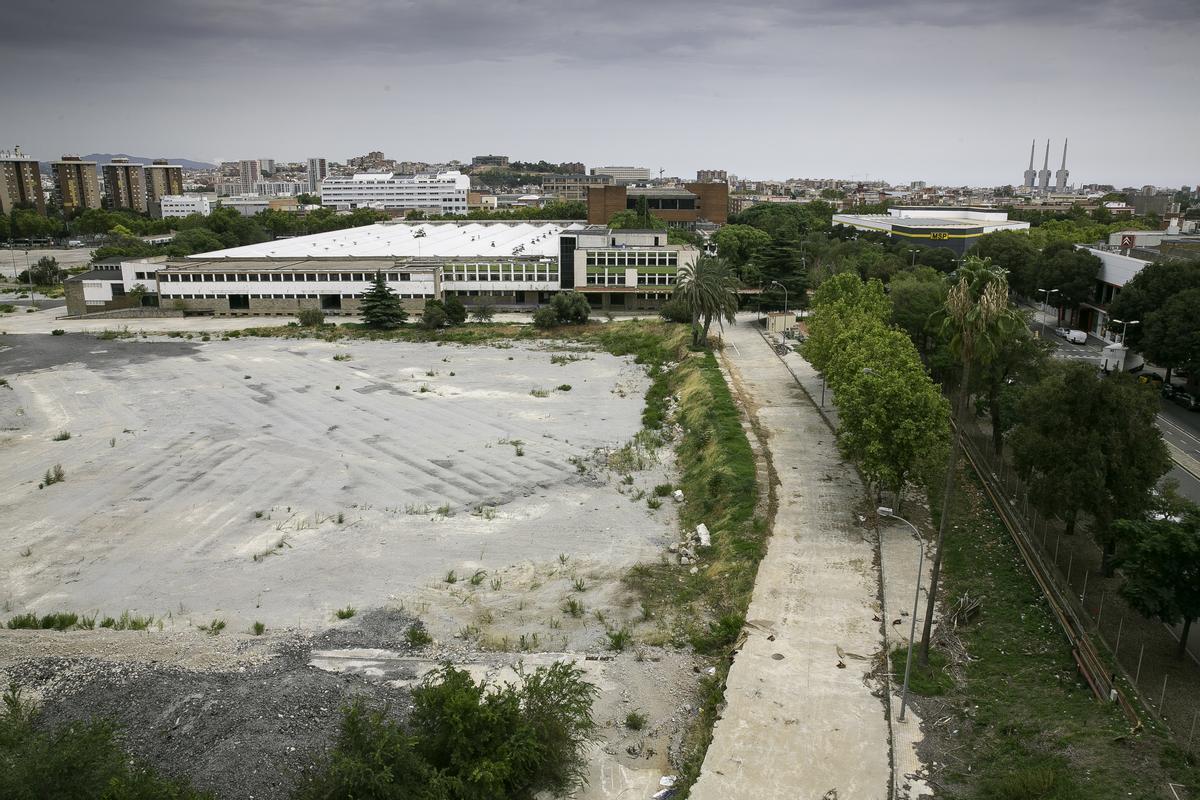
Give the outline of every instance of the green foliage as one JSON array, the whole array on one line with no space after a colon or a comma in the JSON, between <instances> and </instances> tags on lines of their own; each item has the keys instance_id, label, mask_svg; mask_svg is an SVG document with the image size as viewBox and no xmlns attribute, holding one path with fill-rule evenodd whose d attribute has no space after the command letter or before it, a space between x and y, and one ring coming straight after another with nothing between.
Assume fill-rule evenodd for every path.
<instances>
[{"instance_id":1,"label":"green foliage","mask_svg":"<svg viewBox=\"0 0 1200 800\"><path fill-rule=\"evenodd\" d=\"M733 322L737 308L738 279L727 263L716 257L701 255L694 264L681 266L677 272L673 299L681 302L690 312L693 347L707 347L711 323L715 320L723 327L723 321Z\"/></svg>"},{"instance_id":2,"label":"green foliage","mask_svg":"<svg viewBox=\"0 0 1200 800\"><path fill-rule=\"evenodd\" d=\"M1128 345L1135 349L1140 349L1146 336L1151 334L1158 325L1153 318L1166 307L1171 299L1191 290L1200 288L1200 260L1186 262L1155 262L1141 269L1113 300L1109 308L1110 318L1140 321L1140 325L1128 327L1125 334ZM1157 363L1157 352L1145 351L1147 358ZM1176 327L1173 321L1160 326L1161 331ZM1175 365L1174 359L1164 359L1163 363ZM1152 341L1150 347L1154 348L1163 342ZM1167 316L1174 317L1176 312L1173 308Z\"/></svg>"},{"instance_id":3,"label":"green foliage","mask_svg":"<svg viewBox=\"0 0 1200 800\"><path fill-rule=\"evenodd\" d=\"M740 271L754 260L759 251L770 245L772 238L770 234L758 228L748 225L729 224L721 227L711 235L712 240L717 246L718 255L729 263L734 269L739 270L739 276L745 278Z\"/></svg>"},{"instance_id":4,"label":"green foliage","mask_svg":"<svg viewBox=\"0 0 1200 800\"><path fill-rule=\"evenodd\" d=\"M1121 560L1122 584L1120 590L1123 597L1142 613L1170 625L1183 623L1184 627L1179 641L1178 656L1184 655L1192 622L1200 615L1200 509L1189 503L1183 513L1174 518L1117 521L1114 525L1114 534L1116 538L1129 544L1127 555Z\"/></svg>"},{"instance_id":5,"label":"green foliage","mask_svg":"<svg viewBox=\"0 0 1200 800\"><path fill-rule=\"evenodd\" d=\"M442 301L435 299L427 299L425 304L421 319L421 326L427 330L438 330L446 326L448 322L448 317L445 306Z\"/></svg>"},{"instance_id":6,"label":"green foliage","mask_svg":"<svg viewBox=\"0 0 1200 800\"><path fill-rule=\"evenodd\" d=\"M982 259L989 259L993 266L1007 271L1009 286L1018 294L1028 297L1033 297L1038 287L1038 266L1039 256L1037 248L1025 231L999 231L983 235L970 251L972 255Z\"/></svg>"},{"instance_id":7,"label":"green foliage","mask_svg":"<svg viewBox=\"0 0 1200 800\"><path fill-rule=\"evenodd\" d=\"M342 620L350 619L356 615L356 609L352 606L348 606L335 611L335 615L337 619Z\"/></svg>"},{"instance_id":8,"label":"green foliage","mask_svg":"<svg viewBox=\"0 0 1200 800\"><path fill-rule=\"evenodd\" d=\"M576 666L561 662L529 672L521 670L519 684L476 684L467 672L447 665L429 674L413 693L414 709L406 727L389 720L386 711L370 711L360 699L345 712L341 732L330 759L300 796L304 798L357 797L432 800L483 800L490 797L529 800L541 792L563 795L582 785L586 778L586 752L596 733L590 710L597 692Z\"/></svg>"},{"instance_id":9,"label":"green foliage","mask_svg":"<svg viewBox=\"0 0 1200 800\"><path fill-rule=\"evenodd\" d=\"M411 647L417 648L426 646L432 643L433 639L426 629L424 625L419 623L412 623L405 631L405 641Z\"/></svg>"},{"instance_id":10,"label":"green foliage","mask_svg":"<svg viewBox=\"0 0 1200 800\"><path fill-rule=\"evenodd\" d=\"M472 307L471 312L471 316L472 320L478 323L488 323L493 320L495 313L495 308L489 304L480 304Z\"/></svg>"},{"instance_id":11,"label":"green foliage","mask_svg":"<svg viewBox=\"0 0 1200 800\"><path fill-rule=\"evenodd\" d=\"M66 276L66 272L60 268L55 258L43 256L30 268L21 272L16 278L16 283L32 283L38 286L50 286L61 283Z\"/></svg>"},{"instance_id":12,"label":"green foliage","mask_svg":"<svg viewBox=\"0 0 1200 800\"><path fill-rule=\"evenodd\" d=\"M865 283L854 273L847 272L835 275L822 283L814 293L811 312L807 321L809 336L803 347L804 356L820 373L827 370L834 356L835 340L839 332L858 325L856 318L872 319L882 323L891 317L893 307L878 279Z\"/></svg>"},{"instance_id":13,"label":"green foliage","mask_svg":"<svg viewBox=\"0 0 1200 800\"><path fill-rule=\"evenodd\" d=\"M65 472L61 464L56 464L52 467L47 469L43 477L42 486L46 487L65 481Z\"/></svg>"},{"instance_id":14,"label":"green foliage","mask_svg":"<svg viewBox=\"0 0 1200 800\"><path fill-rule=\"evenodd\" d=\"M923 266L900 272L891 279L888 295L892 305L891 321L905 331L923 355L929 350L932 338L937 334L939 320L935 317L945 304L948 288L945 277L932 268Z\"/></svg>"},{"instance_id":15,"label":"green foliage","mask_svg":"<svg viewBox=\"0 0 1200 800\"><path fill-rule=\"evenodd\" d=\"M550 306L554 311L559 324L571 324L580 325L588 322L590 311L590 307L585 296L577 292L560 292L551 298Z\"/></svg>"},{"instance_id":16,"label":"green foliage","mask_svg":"<svg viewBox=\"0 0 1200 800\"><path fill-rule=\"evenodd\" d=\"M633 731L639 731L644 729L648 723L648 719L646 715L637 711L631 711L626 716L624 721L625 727Z\"/></svg>"},{"instance_id":17,"label":"green foliage","mask_svg":"<svg viewBox=\"0 0 1200 800\"><path fill-rule=\"evenodd\" d=\"M920 665L914 655L909 672L909 689L911 693L923 696L941 696L954 688L954 680L948 669L948 661L945 653L939 650L931 650L928 664L924 666ZM902 686L908 661L908 647L899 647L890 652L891 679L894 686Z\"/></svg>"},{"instance_id":18,"label":"green foliage","mask_svg":"<svg viewBox=\"0 0 1200 800\"><path fill-rule=\"evenodd\" d=\"M659 310L659 314L665 321L679 323L691 323L691 313L686 302L681 299L673 298L663 304Z\"/></svg>"},{"instance_id":19,"label":"green foliage","mask_svg":"<svg viewBox=\"0 0 1200 800\"><path fill-rule=\"evenodd\" d=\"M448 324L452 326L458 326L464 324L467 318L467 311L461 300L456 295L451 295L444 301L443 306Z\"/></svg>"},{"instance_id":20,"label":"green foliage","mask_svg":"<svg viewBox=\"0 0 1200 800\"><path fill-rule=\"evenodd\" d=\"M382 274L377 272L369 290L365 292L360 303L360 312L365 326L380 330L391 330L399 327L405 323L408 316L399 298L387 284Z\"/></svg>"},{"instance_id":21,"label":"green foliage","mask_svg":"<svg viewBox=\"0 0 1200 800\"><path fill-rule=\"evenodd\" d=\"M120 749L117 743L114 728L106 722L75 723L52 731L39 723L37 710L22 698L14 684L3 695L4 713L0 714L0 797L16 800L36 800L42 798L96 798L102 800L202 800L211 796L194 791L185 782L164 778Z\"/></svg>"},{"instance_id":22,"label":"green foliage","mask_svg":"<svg viewBox=\"0 0 1200 800\"><path fill-rule=\"evenodd\" d=\"M558 315L551 306L547 305L539 308L533 313L532 318L533 325L540 329L549 329L558 326Z\"/></svg>"},{"instance_id":23,"label":"green foliage","mask_svg":"<svg viewBox=\"0 0 1200 800\"><path fill-rule=\"evenodd\" d=\"M763 290L759 302L765 307L782 309L785 302L792 308L805 308L807 303L808 276L805 257L798 237L784 230L772 237L771 242L757 250L749 278L756 277ZM786 287L786 293L776 283Z\"/></svg>"},{"instance_id":24,"label":"green foliage","mask_svg":"<svg viewBox=\"0 0 1200 800\"><path fill-rule=\"evenodd\" d=\"M1038 260L1037 279L1040 286L1034 288L1034 295L1037 288L1059 289L1059 293L1051 298L1051 303L1072 308L1094 299L1096 279L1102 264L1099 258L1088 252L1077 249L1072 243L1056 242L1045 247Z\"/></svg>"},{"instance_id":25,"label":"green foliage","mask_svg":"<svg viewBox=\"0 0 1200 800\"><path fill-rule=\"evenodd\" d=\"M1073 532L1077 516L1087 511L1094 519L1093 534L1105 550L1106 564L1110 566L1116 543L1109 530L1113 520L1143 512L1151 504L1151 490L1171 463L1156 424L1159 401L1153 389L1122 373L1100 378L1090 364L1058 364L1022 397L1019 408L1020 423L1012 430L1011 442L1015 463L1030 485L1030 502L1044 515L1057 515L1067 522L1068 532Z\"/></svg>"},{"instance_id":26,"label":"green foliage","mask_svg":"<svg viewBox=\"0 0 1200 800\"><path fill-rule=\"evenodd\" d=\"M297 318L300 325L306 327L319 327L325 323L325 314L321 309L313 308L305 308L298 311Z\"/></svg>"}]
</instances>

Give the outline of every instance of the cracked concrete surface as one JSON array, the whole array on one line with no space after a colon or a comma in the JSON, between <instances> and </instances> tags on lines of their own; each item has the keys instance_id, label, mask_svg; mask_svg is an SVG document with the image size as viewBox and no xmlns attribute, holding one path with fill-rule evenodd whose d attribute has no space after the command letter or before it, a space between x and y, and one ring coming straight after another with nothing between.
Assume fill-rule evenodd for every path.
<instances>
[{"instance_id":1,"label":"cracked concrete surface","mask_svg":"<svg viewBox=\"0 0 1200 800\"><path fill-rule=\"evenodd\" d=\"M725 711L717 723L700 777L690 795L697 800L724 800L731 797L873 799L887 797L890 771L887 721L872 670L883 649L875 549L869 530L858 525L853 510L862 502L863 490L857 475L839 456L832 433L785 366L747 321L726 330L725 362L752 396L779 481L779 504L766 557L760 565L743 647L737 654L727 682Z\"/></svg>"}]
</instances>

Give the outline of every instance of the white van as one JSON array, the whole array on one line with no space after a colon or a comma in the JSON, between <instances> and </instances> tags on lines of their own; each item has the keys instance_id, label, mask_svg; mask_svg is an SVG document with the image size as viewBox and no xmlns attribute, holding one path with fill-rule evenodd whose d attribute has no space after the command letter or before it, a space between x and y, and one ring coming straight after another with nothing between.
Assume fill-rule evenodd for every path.
<instances>
[{"instance_id":1,"label":"white van","mask_svg":"<svg viewBox=\"0 0 1200 800\"><path fill-rule=\"evenodd\" d=\"M1087 340L1087 333L1083 331L1066 328L1056 328L1055 333L1065 339L1069 342L1075 344L1086 344Z\"/></svg>"}]
</instances>

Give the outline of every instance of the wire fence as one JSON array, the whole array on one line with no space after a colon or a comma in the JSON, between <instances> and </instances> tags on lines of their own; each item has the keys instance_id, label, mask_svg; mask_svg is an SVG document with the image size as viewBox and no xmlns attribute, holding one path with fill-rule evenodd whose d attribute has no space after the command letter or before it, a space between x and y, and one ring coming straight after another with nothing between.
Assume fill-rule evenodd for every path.
<instances>
[{"instance_id":1,"label":"wire fence","mask_svg":"<svg viewBox=\"0 0 1200 800\"><path fill-rule=\"evenodd\" d=\"M1065 598L1091 635L1102 642L1130 688L1140 696L1143 704L1176 738L1181 745L1200 752L1200 665L1190 651L1179 656L1179 637L1173 628L1145 617L1129 606L1120 595L1121 575L1105 576L1102 571L1102 551L1084 530L1067 536L1063 521L1041 515L1031 506L1027 487L1009 462L1007 452L996 454L990 433L973 420L961 426L965 445L981 468L981 477L1002 493L1020 521L1013 532L1038 554L1047 579L1053 582L1059 596Z\"/></svg>"}]
</instances>

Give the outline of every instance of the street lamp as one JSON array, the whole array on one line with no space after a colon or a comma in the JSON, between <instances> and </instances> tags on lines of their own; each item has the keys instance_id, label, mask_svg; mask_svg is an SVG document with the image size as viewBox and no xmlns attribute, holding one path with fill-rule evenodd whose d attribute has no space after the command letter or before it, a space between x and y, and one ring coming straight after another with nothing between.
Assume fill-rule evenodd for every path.
<instances>
[{"instance_id":1,"label":"street lamp","mask_svg":"<svg viewBox=\"0 0 1200 800\"><path fill-rule=\"evenodd\" d=\"M1132 320L1128 321L1112 318L1109 323L1116 323L1122 325L1121 337L1120 342L1123 346L1125 339L1125 334L1128 326L1140 324L1140 320Z\"/></svg>"},{"instance_id":2,"label":"street lamp","mask_svg":"<svg viewBox=\"0 0 1200 800\"><path fill-rule=\"evenodd\" d=\"M1044 293L1043 307L1047 306L1048 304L1049 295L1059 293L1059 289L1055 288L1053 289L1040 288L1036 289L1036 293ZM1045 335L1046 324L1043 317L1042 322L1042 330L1043 338ZM1043 314L1045 312L1044 307L1043 309Z\"/></svg>"},{"instance_id":3,"label":"street lamp","mask_svg":"<svg viewBox=\"0 0 1200 800\"><path fill-rule=\"evenodd\" d=\"M784 292L784 312L786 315L788 308L788 292L787 287L778 281L772 281L770 285L779 286Z\"/></svg>"},{"instance_id":4,"label":"street lamp","mask_svg":"<svg viewBox=\"0 0 1200 800\"><path fill-rule=\"evenodd\" d=\"M907 655L901 706L897 721L904 722L909 686L910 674L915 635L915 628L920 596L925 549L918 530L911 522L895 514L890 507L881 506L876 509L879 516L897 520L909 526L916 536L919 548L919 558L917 576L917 582L910 631L909 646Z\"/></svg>"},{"instance_id":5,"label":"street lamp","mask_svg":"<svg viewBox=\"0 0 1200 800\"><path fill-rule=\"evenodd\" d=\"M911 248L906 251L912 254L912 258L911 267L915 268L915 260L916 256L920 249Z\"/></svg>"}]
</instances>

